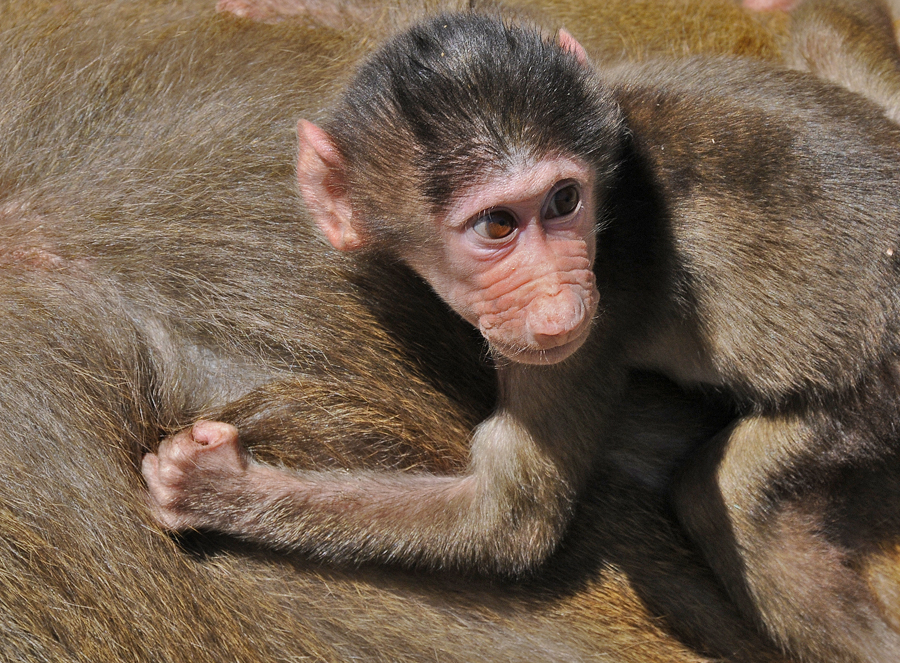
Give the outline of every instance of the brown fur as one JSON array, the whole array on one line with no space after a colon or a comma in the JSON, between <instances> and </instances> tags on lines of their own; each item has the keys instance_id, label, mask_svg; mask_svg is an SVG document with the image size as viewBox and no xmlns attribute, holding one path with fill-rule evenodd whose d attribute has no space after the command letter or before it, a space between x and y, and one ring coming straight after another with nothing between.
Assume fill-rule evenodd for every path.
<instances>
[{"instance_id":1,"label":"brown fur","mask_svg":"<svg viewBox=\"0 0 900 663\"><path fill-rule=\"evenodd\" d=\"M33 661L208 660L465 660L770 661L781 660L737 616L702 562L682 538L659 491L682 452L719 425L694 414L707 406L656 380L637 377L608 442L615 466L598 474L583 497L562 551L533 580L517 585L374 569L332 569L210 536L190 536L173 544L147 517L136 467L140 451L201 414L236 421L259 459L302 467L457 470L464 464L467 430L489 410L494 394L477 345L405 270L329 257L322 275L323 250L308 231L286 239L243 235L253 222L294 216L292 124L300 114L315 118L361 52L359 28L258 27L211 18L210 2L138 3L53 2L49 18L42 3L2 2L2 26L30 25L22 41L35 51L2 50L0 190L6 202L1 233L9 249L0 260L0 387L3 434L0 438L0 658ZM247 302L238 316L201 290L194 321L224 320L260 334L234 339L255 365L259 353L279 355L279 366L304 366L292 408L276 418L270 408L280 386L265 386L221 410L217 405L254 378L228 367L194 348L169 345L159 327L135 327L118 283L195 269L207 259L252 280L233 279L234 294ZM664 15L653 4L609 33L594 29L593 12L617 11L613 2L549 8L587 18L569 25L583 42L615 35L611 51L629 53L663 32L660 48L688 52L712 48L773 52L767 28L742 18L734 34L731 2L718 3L721 22L678 2ZM104 242L148 213L185 232L172 239L152 231L129 236L128 245L164 262L147 274L122 263L123 274L111 274L61 241L60 217L73 227L125 219L92 239L110 265L117 256ZM276 266L309 266L290 278L289 315L254 301L274 254ZM215 223L236 210L249 222L222 235ZM219 98L189 96L192 90L214 90L213 81L229 90ZM287 89L316 90L316 98L284 99ZM315 295L296 322L296 295ZM868 577L890 577L888 556ZM24 198L35 210L11 218L5 210L20 209ZM291 51L313 60L308 66L290 59ZM159 371L167 362L181 365L180 371ZM5 46L19 38L14 32L0 37ZM133 105L116 106L127 91ZM238 75L229 85L215 76Z\"/></svg>"},{"instance_id":2,"label":"brown fur","mask_svg":"<svg viewBox=\"0 0 900 663\"><path fill-rule=\"evenodd\" d=\"M791 44L785 51L785 61L796 68L810 72L870 98L888 111L888 116L895 121L900 120L900 50L894 37L895 28L889 8L882 3L863 0L828 2L806 0L791 14Z\"/></svg>"},{"instance_id":3,"label":"brown fur","mask_svg":"<svg viewBox=\"0 0 900 663\"><path fill-rule=\"evenodd\" d=\"M837 477L891 463L897 406L894 367L898 320L895 225L898 130L875 105L818 79L746 62L702 59L600 69L596 85L585 71L585 53L564 34L553 45L539 34L481 16L443 16L401 35L363 66L326 128L335 139L302 123L299 185L317 222L337 249L370 245L377 255L412 265L459 314L480 327L498 354L499 408L473 433L470 464L457 476L391 473L290 473L241 459L233 431L211 439L203 426L176 436L143 462L160 520L173 529L205 528L338 562L398 561L407 565L520 574L543 563L556 549L581 494L605 459L606 436L628 367L654 368L681 382L711 386L729 395L745 414L692 462L678 489L677 511L736 602L784 647L814 660L892 661L900 648L900 638L853 557L879 550L896 529L891 510L882 515L883 527L862 532L846 513L858 510L860 495L836 490ZM530 266L515 261L519 244L472 242L474 259L465 253L479 211L526 206L510 194L519 178L554 191L533 170L542 163L579 185L590 218L595 214L589 195L597 183L597 257L590 283L582 286L582 265L594 258L594 232L574 216L555 252L573 265L534 307L528 299L545 287L535 277L510 304L510 317L548 306L572 283L589 293L595 276L601 304L592 338L573 360L542 367L539 354L565 344L516 336L542 319L497 334L465 297L503 259L505 280L479 287L506 295L506 281L518 283ZM595 301L579 307L580 320L562 331L573 334L592 318ZM518 241L538 250L524 221ZM470 200L473 191L493 190L499 199ZM814 570L804 574L795 560L802 551ZM484 309L494 316L501 300L487 298ZM878 483L887 503L894 484ZM870 178L862 187L850 176L863 172ZM457 200L472 208L454 217Z\"/></svg>"},{"instance_id":4,"label":"brown fur","mask_svg":"<svg viewBox=\"0 0 900 663\"><path fill-rule=\"evenodd\" d=\"M302 467L455 471L465 462L467 430L493 406L493 384L479 343L403 268L335 256L303 222L293 183L293 131L297 116L318 117L354 60L369 48L357 32L296 25L256 26L199 12L191 3L53 3L48 16L39 5L0 4L0 21L16 29L0 34L0 191L3 197L2 244L10 249L0 262L0 458L0 658L39 661L390 660L599 660L681 662L782 660L739 618L675 526L659 491L683 451L719 427L723 413L657 379L637 376L609 444L618 465L599 475L583 499L563 549L533 580L517 585L372 568L334 569L207 535L172 541L150 519L137 466L141 451L154 447L162 431L172 431L203 415L234 420L259 459ZM290 408L275 412L290 381L271 385L272 374L294 380Z\"/></svg>"}]
</instances>

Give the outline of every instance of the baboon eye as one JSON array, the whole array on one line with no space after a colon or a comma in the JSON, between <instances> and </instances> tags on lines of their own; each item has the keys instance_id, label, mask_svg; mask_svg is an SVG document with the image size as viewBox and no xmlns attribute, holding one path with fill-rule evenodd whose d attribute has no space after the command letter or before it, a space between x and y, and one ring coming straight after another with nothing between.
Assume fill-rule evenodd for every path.
<instances>
[{"instance_id":1,"label":"baboon eye","mask_svg":"<svg viewBox=\"0 0 900 663\"><path fill-rule=\"evenodd\" d=\"M553 193L551 197L544 218L551 219L568 215L576 211L580 202L580 192L578 186L574 184L569 184L562 187Z\"/></svg>"},{"instance_id":2,"label":"baboon eye","mask_svg":"<svg viewBox=\"0 0 900 663\"><path fill-rule=\"evenodd\" d=\"M494 210L485 213L476 219L472 227L477 234L489 240L496 240L505 238L512 234L517 228L517 221L513 214L504 210Z\"/></svg>"}]
</instances>

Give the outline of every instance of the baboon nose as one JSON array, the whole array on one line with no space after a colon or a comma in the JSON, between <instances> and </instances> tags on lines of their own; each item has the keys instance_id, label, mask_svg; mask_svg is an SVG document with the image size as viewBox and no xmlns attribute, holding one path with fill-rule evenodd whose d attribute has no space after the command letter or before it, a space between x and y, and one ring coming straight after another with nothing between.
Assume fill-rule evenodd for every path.
<instances>
[{"instance_id":1,"label":"baboon nose","mask_svg":"<svg viewBox=\"0 0 900 663\"><path fill-rule=\"evenodd\" d=\"M537 310L528 319L529 334L535 344L546 349L565 344L580 334L587 316L586 308L581 298L570 294L560 294L555 296L543 298L535 303Z\"/></svg>"}]
</instances>

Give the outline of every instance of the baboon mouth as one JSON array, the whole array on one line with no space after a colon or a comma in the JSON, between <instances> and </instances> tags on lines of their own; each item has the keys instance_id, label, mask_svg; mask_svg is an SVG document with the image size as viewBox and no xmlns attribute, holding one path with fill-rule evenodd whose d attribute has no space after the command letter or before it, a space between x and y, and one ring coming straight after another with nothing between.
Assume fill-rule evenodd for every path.
<instances>
[{"instance_id":1,"label":"baboon mouth","mask_svg":"<svg viewBox=\"0 0 900 663\"><path fill-rule=\"evenodd\" d=\"M494 353L517 363L536 365L541 364L549 365L558 363L567 359L580 349L589 336L592 326L591 324L584 324L580 334L570 340L556 346L545 348L534 346L512 346L490 341L491 348Z\"/></svg>"}]
</instances>

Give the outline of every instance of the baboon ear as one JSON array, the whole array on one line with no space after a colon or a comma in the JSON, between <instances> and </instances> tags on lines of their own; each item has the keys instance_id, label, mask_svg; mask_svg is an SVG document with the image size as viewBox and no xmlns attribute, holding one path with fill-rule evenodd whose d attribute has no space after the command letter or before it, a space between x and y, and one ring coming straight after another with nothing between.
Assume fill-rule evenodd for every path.
<instances>
[{"instance_id":1,"label":"baboon ear","mask_svg":"<svg viewBox=\"0 0 900 663\"><path fill-rule=\"evenodd\" d=\"M565 29L560 29L557 36L558 43L562 49L572 54L582 66L588 66L588 57L586 52L582 45Z\"/></svg>"},{"instance_id":2,"label":"baboon ear","mask_svg":"<svg viewBox=\"0 0 900 663\"><path fill-rule=\"evenodd\" d=\"M297 175L299 188L308 210L325 236L336 249L343 251L360 248L363 244L361 235L353 224L353 212L348 193L344 163L330 136L317 126L305 120L300 120L297 129L299 144Z\"/></svg>"}]
</instances>

